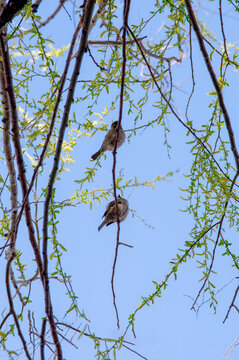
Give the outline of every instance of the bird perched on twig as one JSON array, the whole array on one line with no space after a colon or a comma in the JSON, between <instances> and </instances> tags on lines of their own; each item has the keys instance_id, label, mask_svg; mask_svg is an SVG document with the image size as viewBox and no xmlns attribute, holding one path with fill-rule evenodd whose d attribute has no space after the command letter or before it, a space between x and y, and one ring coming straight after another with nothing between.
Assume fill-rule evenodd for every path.
<instances>
[{"instance_id":1,"label":"bird perched on twig","mask_svg":"<svg viewBox=\"0 0 239 360\"><path fill-rule=\"evenodd\" d=\"M100 231L104 225L108 226L113 223L116 222L117 222L117 213L116 204L115 200L113 201L112 201L108 204L105 212L103 216L104 217L105 217L104 221L102 222L98 228L98 231ZM125 199L119 196L117 196L118 210L119 221L121 222L126 219L127 216L129 211L128 201Z\"/></svg>"},{"instance_id":2,"label":"bird perched on twig","mask_svg":"<svg viewBox=\"0 0 239 360\"><path fill-rule=\"evenodd\" d=\"M94 160L96 160L100 154L108 150L111 151L113 151L115 146L115 142L117 134L118 121L116 121L112 123L111 128L107 133L103 141L102 145L99 150L94 154L90 157ZM120 125L119 130L119 134L118 138L117 147L118 148L124 143L125 139L125 133L122 127Z\"/></svg>"}]
</instances>

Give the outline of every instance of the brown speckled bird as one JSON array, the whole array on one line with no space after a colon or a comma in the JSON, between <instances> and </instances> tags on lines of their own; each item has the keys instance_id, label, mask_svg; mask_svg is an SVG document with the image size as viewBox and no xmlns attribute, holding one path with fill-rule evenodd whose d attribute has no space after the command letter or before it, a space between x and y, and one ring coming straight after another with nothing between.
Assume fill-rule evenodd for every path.
<instances>
[{"instance_id":1,"label":"brown speckled bird","mask_svg":"<svg viewBox=\"0 0 239 360\"><path fill-rule=\"evenodd\" d=\"M117 134L118 121L116 121L112 123L111 128L107 133L103 141L102 145L98 151L90 157L94 160L96 160L100 154L108 150L109 151L113 151L114 149L116 136ZM118 148L124 143L125 139L125 133L122 127L120 126L119 130L119 134L118 138L117 147Z\"/></svg>"},{"instance_id":2,"label":"brown speckled bird","mask_svg":"<svg viewBox=\"0 0 239 360\"><path fill-rule=\"evenodd\" d=\"M98 231L100 231L104 225L108 226L113 223L116 222L117 222L117 217L116 204L115 200L113 201L112 201L108 204L105 212L103 216L104 217L105 217L104 221L102 222L98 228ZM129 211L128 201L125 199L119 196L117 196L118 210L119 217L119 221L121 222L126 219L127 216Z\"/></svg>"}]
</instances>

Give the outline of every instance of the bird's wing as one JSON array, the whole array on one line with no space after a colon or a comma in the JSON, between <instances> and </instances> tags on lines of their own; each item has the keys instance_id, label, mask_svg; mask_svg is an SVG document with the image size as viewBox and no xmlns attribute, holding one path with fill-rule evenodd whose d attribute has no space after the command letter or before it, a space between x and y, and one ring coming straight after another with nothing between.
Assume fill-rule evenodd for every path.
<instances>
[{"instance_id":1,"label":"bird's wing","mask_svg":"<svg viewBox=\"0 0 239 360\"><path fill-rule=\"evenodd\" d=\"M102 217L106 216L106 215L113 207L115 203L114 199L113 201L112 201L107 205L106 210Z\"/></svg>"},{"instance_id":2,"label":"bird's wing","mask_svg":"<svg viewBox=\"0 0 239 360\"><path fill-rule=\"evenodd\" d=\"M104 147L108 145L112 145L113 142L114 144L115 138L115 131L114 129L110 129L106 135L103 142L102 147Z\"/></svg>"}]
</instances>

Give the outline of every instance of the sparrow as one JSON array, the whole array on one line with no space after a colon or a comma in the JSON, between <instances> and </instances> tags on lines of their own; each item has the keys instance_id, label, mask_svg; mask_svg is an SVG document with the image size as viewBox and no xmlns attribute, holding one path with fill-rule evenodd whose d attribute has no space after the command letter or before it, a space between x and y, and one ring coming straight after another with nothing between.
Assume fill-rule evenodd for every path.
<instances>
[{"instance_id":1,"label":"sparrow","mask_svg":"<svg viewBox=\"0 0 239 360\"><path fill-rule=\"evenodd\" d=\"M104 225L108 226L113 223L116 222L117 222L117 215L116 204L115 200L113 201L112 201L107 205L106 210L103 216L101 217L105 217L104 221L102 222L98 228L98 231L100 231ZM121 222L126 219L127 216L129 211L128 201L125 199L119 196L117 196L118 210L119 221Z\"/></svg>"},{"instance_id":2,"label":"sparrow","mask_svg":"<svg viewBox=\"0 0 239 360\"><path fill-rule=\"evenodd\" d=\"M94 154L90 157L94 160L96 160L100 154L108 150L111 151L113 151L115 146L115 142L117 133L118 121L116 121L112 123L111 128L107 133L99 150ZM119 134L118 138L117 147L118 148L124 143L125 139L125 133L122 127L120 126L119 130Z\"/></svg>"}]
</instances>

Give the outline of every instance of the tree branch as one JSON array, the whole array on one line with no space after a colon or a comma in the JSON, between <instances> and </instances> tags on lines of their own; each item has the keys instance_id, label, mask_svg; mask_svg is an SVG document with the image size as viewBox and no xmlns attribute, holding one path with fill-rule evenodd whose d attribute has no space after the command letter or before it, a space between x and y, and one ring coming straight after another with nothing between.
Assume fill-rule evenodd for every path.
<instances>
[{"instance_id":1,"label":"tree branch","mask_svg":"<svg viewBox=\"0 0 239 360\"><path fill-rule=\"evenodd\" d=\"M8 96L11 114L11 119L13 138L12 136L14 146L18 169L18 178L20 182L22 191L22 196L24 200L27 193L27 182L25 174L25 167L23 159L22 150L20 142L19 130L18 125L18 118L16 106L15 96L12 77L9 55L6 34L3 28L0 33L0 46L1 48L3 61L5 78L6 89ZM30 206L28 199L27 200L24 208L25 210L25 217L26 223L28 230L29 238L33 249L41 277L42 275L42 263L34 232L34 228L32 222ZM14 232L17 233L17 227Z\"/></svg>"},{"instance_id":2,"label":"tree branch","mask_svg":"<svg viewBox=\"0 0 239 360\"><path fill-rule=\"evenodd\" d=\"M227 319L229 315L232 308L233 307L235 307L238 312L237 306L236 308L235 304L235 301L239 291L239 284L236 289L231 303L228 310L226 315L223 321L224 324Z\"/></svg>"},{"instance_id":3,"label":"tree branch","mask_svg":"<svg viewBox=\"0 0 239 360\"><path fill-rule=\"evenodd\" d=\"M203 37L201 33L194 13L192 7L190 0L184 0L186 5L191 24L197 37L200 49L202 53L207 69L210 76L215 89L217 93L219 104L224 117L229 137L231 147L234 157L237 169L239 172L239 156L232 127L230 118L226 107L221 89L215 73L213 68L203 40Z\"/></svg>"},{"instance_id":4,"label":"tree branch","mask_svg":"<svg viewBox=\"0 0 239 360\"><path fill-rule=\"evenodd\" d=\"M113 187L114 196L116 205L117 223L117 235L116 242L115 255L112 270L111 284L113 297L113 304L115 309L117 322L117 327L120 328L118 310L117 308L114 286L114 278L117 259L118 253L119 243L120 227L119 214L117 197L116 188L116 178L115 174L116 168L116 153L117 145L119 137L119 130L121 126L123 110L124 85L125 80L126 60L126 34L128 22L128 17L130 8L130 4L131 0L125 0L124 5L124 22L123 26L122 45L123 43L122 50L122 56L123 60L122 67L121 83L120 96L120 100L119 115L117 131L113 153L113 165L112 169Z\"/></svg>"},{"instance_id":5,"label":"tree branch","mask_svg":"<svg viewBox=\"0 0 239 360\"><path fill-rule=\"evenodd\" d=\"M134 39L146 64L154 82L161 96L166 103L170 109L172 113L181 124L195 137L202 147L203 147L213 160L221 172L226 178L232 182L233 181L223 170L220 165L215 158L208 148L204 143L196 134L179 116L176 112L171 104L165 96L158 84L156 79L150 66L147 60L143 50L140 45L140 44L134 34L130 27L128 25L128 29L130 33Z\"/></svg>"},{"instance_id":6,"label":"tree branch","mask_svg":"<svg viewBox=\"0 0 239 360\"><path fill-rule=\"evenodd\" d=\"M43 260L43 274L44 280L45 302L45 310L48 317L51 328L52 334L57 351L58 359L62 359L62 350L59 341L55 326L52 307L50 299L50 293L48 273L48 256L47 252L48 240L48 223L49 207L52 195L53 187L59 164L64 135L68 120L70 109L73 99L75 88L83 57L87 48L87 42L90 22L92 17L92 13L95 5L95 0L90 0L87 2L80 43L78 53L75 64L64 108L64 112L60 128L56 149L52 171L49 179L46 198L44 205L43 232L43 248L42 252ZM45 327L45 319L41 328ZM40 332L44 337L44 331Z\"/></svg>"},{"instance_id":7,"label":"tree branch","mask_svg":"<svg viewBox=\"0 0 239 360\"><path fill-rule=\"evenodd\" d=\"M66 1L67 0L60 0L59 4L55 11L43 22L42 21L39 25L39 29L40 28L48 24L57 14L61 9ZM37 12L37 11L39 4L38 4L37 3L37 8L36 9L36 4L37 2L39 3L43 0L39 0L34 4L32 6L33 10L34 9L33 13Z\"/></svg>"},{"instance_id":8,"label":"tree branch","mask_svg":"<svg viewBox=\"0 0 239 360\"><path fill-rule=\"evenodd\" d=\"M25 5L27 4L28 0L9 0L9 1L3 10L3 11L0 18L0 30L16 16L18 12L22 10Z\"/></svg>"}]
</instances>

